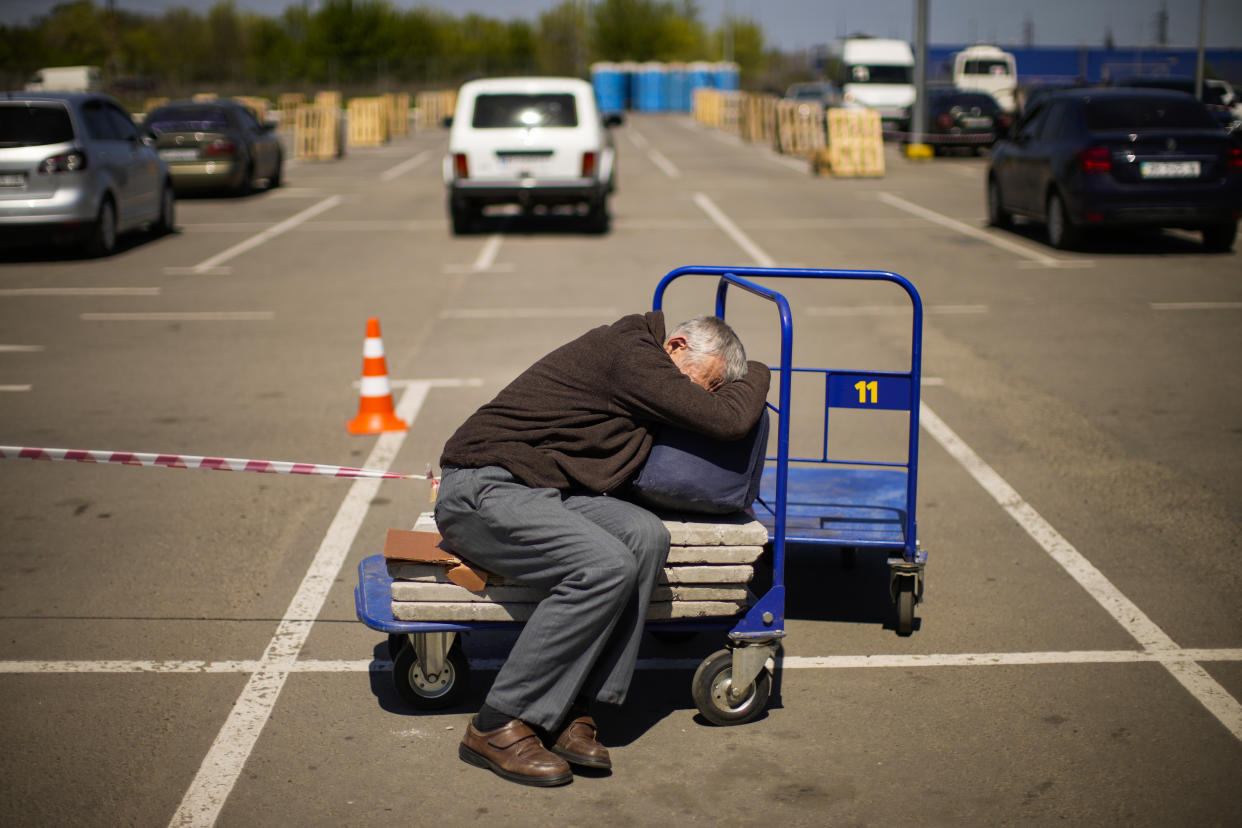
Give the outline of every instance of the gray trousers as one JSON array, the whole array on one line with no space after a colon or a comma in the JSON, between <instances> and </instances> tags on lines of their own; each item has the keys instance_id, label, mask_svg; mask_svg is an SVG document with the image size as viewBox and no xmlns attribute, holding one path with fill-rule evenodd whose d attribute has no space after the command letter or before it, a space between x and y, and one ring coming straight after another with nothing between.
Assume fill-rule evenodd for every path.
<instances>
[{"instance_id":1,"label":"gray trousers","mask_svg":"<svg viewBox=\"0 0 1242 828\"><path fill-rule=\"evenodd\" d=\"M526 623L487 695L486 703L501 712L548 729L555 729L563 720L572 702L580 695L615 704L623 703L632 676L650 599L669 551L669 535L661 520L640 506L608 496L567 495L555 489L527 487L501 467L444 470L434 514L442 536L472 562L514 581L546 589L548 593Z\"/></svg>"}]
</instances>

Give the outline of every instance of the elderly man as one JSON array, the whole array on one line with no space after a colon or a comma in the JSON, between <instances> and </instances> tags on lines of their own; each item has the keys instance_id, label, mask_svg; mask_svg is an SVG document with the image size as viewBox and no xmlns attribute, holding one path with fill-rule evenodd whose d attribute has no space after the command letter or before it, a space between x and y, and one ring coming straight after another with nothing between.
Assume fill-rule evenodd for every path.
<instances>
[{"instance_id":1,"label":"elderly man","mask_svg":"<svg viewBox=\"0 0 1242 828\"><path fill-rule=\"evenodd\" d=\"M653 443L652 431L665 424L691 429L723 441L743 439L762 414L770 378L766 365L747 361L738 337L722 320L708 315L683 322L666 336L663 313L658 311L628 316L587 333L543 357L470 417L447 442L440 461L444 473L434 514L442 536L472 562L512 580L548 591L525 625L478 714L471 721L458 751L462 760L524 785L553 786L572 781L570 764L607 770L612 765L587 708L592 701L622 704L632 676L650 598L669 551L669 535L661 520L641 507L615 496L643 465ZM546 749L535 729L543 730L552 748Z\"/></svg>"}]
</instances>

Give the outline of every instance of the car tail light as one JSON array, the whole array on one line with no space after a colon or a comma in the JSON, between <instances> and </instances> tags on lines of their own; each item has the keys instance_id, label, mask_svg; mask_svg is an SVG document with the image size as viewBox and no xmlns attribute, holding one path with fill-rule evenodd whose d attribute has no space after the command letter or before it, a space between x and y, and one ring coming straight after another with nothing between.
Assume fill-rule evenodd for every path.
<instances>
[{"instance_id":1,"label":"car tail light","mask_svg":"<svg viewBox=\"0 0 1242 828\"><path fill-rule=\"evenodd\" d=\"M466 153L455 153L453 156L453 161L454 175L458 178L464 179L469 177L468 163Z\"/></svg>"},{"instance_id":2,"label":"car tail light","mask_svg":"<svg viewBox=\"0 0 1242 828\"><path fill-rule=\"evenodd\" d=\"M954 121L952 115L946 112L942 112L937 117L936 121L938 128L945 130L952 129Z\"/></svg>"},{"instance_id":3,"label":"car tail light","mask_svg":"<svg viewBox=\"0 0 1242 828\"><path fill-rule=\"evenodd\" d=\"M594 176L597 162L597 153L593 152L585 152L582 159L581 176L585 178Z\"/></svg>"},{"instance_id":4,"label":"car tail light","mask_svg":"<svg viewBox=\"0 0 1242 828\"><path fill-rule=\"evenodd\" d=\"M217 140L207 145L204 149L204 154L208 156L213 156L232 155L235 151L235 145L231 142L223 140Z\"/></svg>"},{"instance_id":5,"label":"car tail light","mask_svg":"<svg viewBox=\"0 0 1242 828\"><path fill-rule=\"evenodd\" d=\"M1008 130L1012 124L1012 119L1010 115L1006 113L1002 113L997 117L996 122L999 128L1003 131Z\"/></svg>"},{"instance_id":6,"label":"car tail light","mask_svg":"<svg viewBox=\"0 0 1242 828\"><path fill-rule=\"evenodd\" d=\"M1097 145L1084 150L1079 157L1081 167L1084 172L1090 174L1108 174L1111 170L1111 154L1107 147L1101 145Z\"/></svg>"},{"instance_id":7,"label":"car tail light","mask_svg":"<svg viewBox=\"0 0 1242 828\"><path fill-rule=\"evenodd\" d=\"M1242 172L1242 148L1235 146L1230 146L1227 151L1227 155L1226 166L1228 171L1233 172Z\"/></svg>"},{"instance_id":8,"label":"car tail light","mask_svg":"<svg viewBox=\"0 0 1242 828\"><path fill-rule=\"evenodd\" d=\"M38 174L50 174L79 171L87 168L87 155L78 149L67 153L60 154L46 158L39 165Z\"/></svg>"}]
</instances>

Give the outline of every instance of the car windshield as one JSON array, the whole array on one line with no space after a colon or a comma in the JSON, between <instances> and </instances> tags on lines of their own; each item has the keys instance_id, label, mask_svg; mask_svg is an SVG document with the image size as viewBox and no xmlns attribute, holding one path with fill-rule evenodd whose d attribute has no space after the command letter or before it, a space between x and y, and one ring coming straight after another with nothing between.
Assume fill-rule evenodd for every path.
<instances>
[{"instance_id":1,"label":"car windshield","mask_svg":"<svg viewBox=\"0 0 1242 828\"><path fill-rule=\"evenodd\" d=\"M475 128L577 127L578 119L574 95L570 93L543 93L539 94L483 94L476 98L472 123Z\"/></svg>"},{"instance_id":2,"label":"car windshield","mask_svg":"<svg viewBox=\"0 0 1242 828\"><path fill-rule=\"evenodd\" d=\"M150 113L144 124L150 129L161 132L193 132L220 131L228 129L229 124L226 110L221 107L184 106L162 108Z\"/></svg>"},{"instance_id":3,"label":"car windshield","mask_svg":"<svg viewBox=\"0 0 1242 828\"><path fill-rule=\"evenodd\" d=\"M897 84L912 84L912 67L896 65L855 65L850 67L847 73L848 83Z\"/></svg>"},{"instance_id":4,"label":"car windshield","mask_svg":"<svg viewBox=\"0 0 1242 828\"><path fill-rule=\"evenodd\" d=\"M1215 129L1220 127L1206 109L1198 102L1186 97L1135 97L1093 98L1085 102L1084 112L1087 128L1093 130L1129 130L1147 128L1192 128Z\"/></svg>"},{"instance_id":5,"label":"car windshield","mask_svg":"<svg viewBox=\"0 0 1242 828\"><path fill-rule=\"evenodd\" d=\"M0 104L0 147L38 146L68 142L75 137L67 109L61 105Z\"/></svg>"},{"instance_id":6,"label":"car windshield","mask_svg":"<svg viewBox=\"0 0 1242 828\"><path fill-rule=\"evenodd\" d=\"M1010 74L1008 62L1000 59L969 59L964 62L963 74L988 75L997 75L1002 76Z\"/></svg>"}]
</instances>

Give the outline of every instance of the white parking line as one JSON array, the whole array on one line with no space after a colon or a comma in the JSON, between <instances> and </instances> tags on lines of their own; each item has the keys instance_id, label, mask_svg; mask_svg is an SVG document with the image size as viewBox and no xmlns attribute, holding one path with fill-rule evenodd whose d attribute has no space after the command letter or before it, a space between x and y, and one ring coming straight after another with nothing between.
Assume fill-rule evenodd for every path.
<instances>
[{"instance_id":1,"label":"white parking line","mask_svg":"<svg viewBox=\"0 0 1242 828\"><path fill-rule=\"evenodd\" d=\"M314 559L267 648L229 714L172 819L169 826L213 826L262 731L348 553L382 481L375 479L356 479L328 529ZM387 471L404 442L407 432L387 432L379 436L364 466ZM396 407L397 416L411 423L416 419L429 391L429 386L409 386Z\"/></svg>"},{"instance_id":2,"label":"white parking line","mask_svg":"<svg viewBox=\"0 0 1242 828\"><path fill-rule=\"evenodd\" d=\"M1016 666L1045 666L1075 664L1106 664L1200 662L1242 662L1242 648L1201 648L1169 651L1107 650L916 654L872 654L817 656L780 656L780 668L794 670ZM257 672L263 664L257 660L168 660L97 660L93 661L14 660L0 662L0 674L152 674L244 674ZM392 662L385 659L300 659L288 666L290 673L339 673L384 672L391 670ZM695 670L700 663L698 658L641 658L635 668L644 671ZM503 659L476 659L468 660L473 671L496 671L503 665Z\"/></svg>"},{"instance_id":3,"label":"white parking line","mask_svg":"<svg viewBox=\"0 0 1242 828\"><path fill-rule=\"evenodd\" d=\"M509 272L515 268L510 264L494 264L503 241L503 235L498 233L490 236L479 252L473 264L466 266L449 265L444 268L445 273L473 273L496 272Z\"/></svg>"},{"instance_id":4,"label":"white parking line","mask_svg":"<svg viewBox=\"0 0 1242 828\"><path fill-rule=\"evenodd\" d=\"M0 385L0 392L28 392L32 390L33 386L28 384L26 385L18 385Z\"/></svg>"},{"instance_id":5,"label":"white parking line","mask_svg":"<svg viewBox=\"0 0 1242 828\"><path fill-rule=\"evenodd\" d=\"M1242 309L1242 302L1184 302L1180 303L1149 303L1149 307L1153 310L1160 311L1210 310Z\"/></svg>"},{"instance_id":6,"label":"white parking line","mask_svg":"<svg viewBox=\"0 0 1242 828\"><path fill-rule=\"evenodd\" d=\"M42 288L18 288L0 289L0 296L149 296L160 295L160 287L44 287Z\"/></svg>"},{"instance_id":7,"label":"white parking line","mask_svg":"<svg viewBox=\"0 0 1242 828\"><path fill-rule=\"evenodd\" d=\"M724 214L709 197L702 193L695 193L693 197L694 202L702 210L758 265L764 267L775 267L775 261L761 249Z\"/></svg>"},{"instance_id":8,"label":"white parking line","mask_svg":"<svg viewBox=\"0 0 1242 828\"><path fill-rule=\"evenodd\" d=\"M213 271L221 265L271 240L322 213L339 205L342 200L341 196L334 195L315 204L244 241L237 244L209 258L190 268L189 273L201 274ZM167 268L165 272L176 272Z\"/></svg>"},{"instance_id":9,"label":"white parking line","mask_svg":"<svg viewBox=\"0 0 1242 828\"><path fill-rule=\"evenodd\" d=\"M275 313L271 311L235 311L233 312L125 312L109 313L99 312L78 314L80 319L86 321L264 321L274 319Z\"/></svg>"},{"instance_id":10,"label":"white parking line","mask_svg":"<svg viewBox=\"0 0 1242 828\"><path fill-rule=\"evenodd\" d=\"M876 196L882 202L947 228L1016 254L1041 267L1057 268L1068 267L1072 268L1093 267L1095 262L1085 259L1059 259L1017 243L1001 236L992 234L908 201L890 193L880 192Z\"/></svg>"},{"instance_id":11,"label":"white parking line","mask_svg":"<svg viewBox=\"0 0 1242 828\"><path fill-rule=\"evenodd\" d=\"M44 350L44 346L38 345L19 345L13 344L11 345L0 345L0 352L22 352L26 353L31 352L39 352Z\"/></svg>"},{"instance_id":12,"label":"white parking line","mask_svg":"<svg viewBox=\"0 0 1242 828\"><path fill-rule=\"evenodd\" d=\"M381 180L386 181L390 181L415 168L427 160L430 155L430 151L425 150L402 162L387 170L380 175Z\"/></svg>"},{"instance_id":13,"label":"white parking line","mask_svg":"<svg viewBox=\"0 0 1242 828\"><path fill-rule=\"evenodd\" d=\"M675 180L681 178L681 172L674 164L661 153L654 149L650 149L647 153L650 160L670 179Z\"/></svg>"},{"instance_id":14,"label":"white parking line","mask_svg":"<svg viewBox=\"0 0 1242 828\"><path fill-rule=\"evenodd\" d=\"M1170 673L1238 739L1242 741L1242 705L1184 651L1041 516L926 405L920 407L920 424L1072 578L1076 581L1138 642L1145 652L1169 656L1160 660Z\"/></svg>"},{"instance_id":15,"label":"white parking line","mask_svg":"<svg viewBox=\"0 0 1242 828\"><path fill-rule=\"evenodd\" d=\"M649 143L643 135L632 128L627 128L626 133L633 144L640 149L646 149L649 145Z\"/></svg>"}]
</instances>

